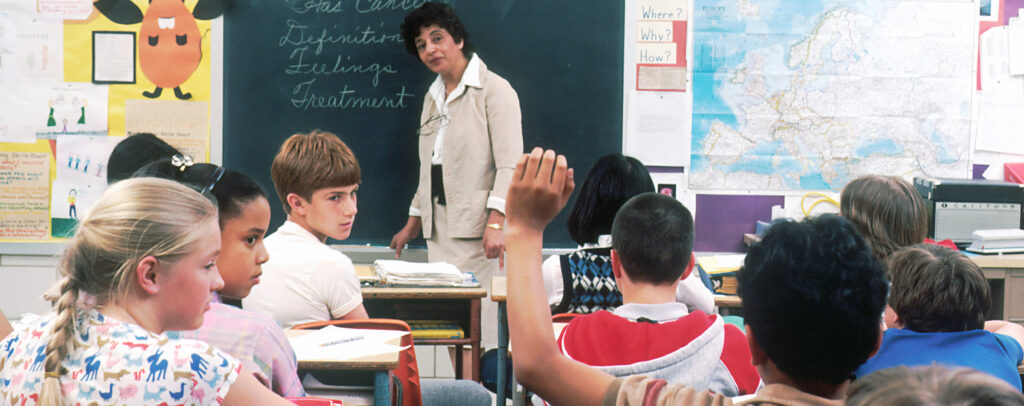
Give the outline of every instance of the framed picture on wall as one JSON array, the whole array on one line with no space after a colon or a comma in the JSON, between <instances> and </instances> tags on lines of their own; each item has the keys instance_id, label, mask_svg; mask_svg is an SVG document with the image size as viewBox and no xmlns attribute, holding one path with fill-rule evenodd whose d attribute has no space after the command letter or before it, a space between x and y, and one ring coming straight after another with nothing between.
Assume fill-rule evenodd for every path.
<instances>
[{"instance_id":1,"label":"framed picture on wall","mask_svg":"<svg viewBox=\"0 0 1024 406\"><path fill-rule=\"evenodd\" d=\"M93 31L92 52L92 82L98 84L136 84L136 33L125 31Z\"/></svg>"}]
</instances>

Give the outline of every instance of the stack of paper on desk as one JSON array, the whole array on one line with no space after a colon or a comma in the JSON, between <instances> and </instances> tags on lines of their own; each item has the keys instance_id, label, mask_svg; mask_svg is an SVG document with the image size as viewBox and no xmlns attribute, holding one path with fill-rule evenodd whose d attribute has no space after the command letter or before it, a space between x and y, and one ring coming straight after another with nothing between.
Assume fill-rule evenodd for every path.
<instances>
[{"instance_id":1,"label":"stack of paper on desk","mask_svg":"<svg viewBox=\"0 0 1024 406\"><path fill-rule=\"evenodd\" d=\"M994 229L992 230L977 230L972 233L973 243L965 250L981 253L1001 253L1020 252L1024 251L1024 230L1018 229Z\"/></svg>"},{"instance_id":2,"label":"stack of paper on desk","mask_svg":"<svg viewBox=\"0 0 1024 406\"><path fill-rule=\"evenodd\" d=\"M408 332L401 331L366 329L355 329L332 326L326 326L318 330L314 330L307 334L288 338L298 361L346 361L381 354L394 353L407 348L396 345L386 343L390 342L401 342L396 340Z\"/></svg>"},{"instance_id":3,"label":"stack of paper on desk","mask_svg":"<svg viewBox=\"0 0 1024 406\"><path fill-rule=\"evenodd\" d=\"M374 265L375 271L383 282L394 285L444 286L462 287L467 285L467 275L462 272L455 266L445 262L423 263L416 263L397 260L375 260Z\"/></svg>"},{"instance_id":4,"label":"stack of paper on desk","mask_svg":"<svg viewBox=\"0 0 1024 406\"><path fill-rule=\"evenodd\" d=\"M698 256L697 263L710 277L714 292L719 294L734 295L738 293L738 283L735 276L737 271L741 268L746 254L716 254L718 255Z\"/></svg>"},{"instance_id":5,"label":"stack of paper on desk","mask_svg":"<svg viewBox=\"0 0 1024 406\"><path fill-rule=\"evenodd\" d=\"M700 267L710 275L727 273L731 273L739 270L742 265L745 258L745 254L716 254L718 255L697 256L697 262Z\"/></svg>"}]
</instances>

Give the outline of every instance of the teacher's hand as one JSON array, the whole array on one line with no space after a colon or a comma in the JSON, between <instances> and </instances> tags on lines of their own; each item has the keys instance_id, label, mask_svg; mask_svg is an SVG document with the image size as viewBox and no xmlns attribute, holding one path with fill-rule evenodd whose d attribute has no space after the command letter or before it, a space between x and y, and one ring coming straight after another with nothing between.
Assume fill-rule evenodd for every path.
<instances>
[{"instance_id":1,"label":"teacher's hand","mask_svg":"<svg viewBox=\"0 0 1024 406\"><path fill-rule=\"evenodd\" d=\"M483 236L482 241L486 258L491 259L497 258L499 261L499 268L503 270L504 234L503 228L505 221L505 216L501 213L495 210L491 210Z\"/></svg>"},{"instance_id":2,"label":"teacher's hand","mask_svg":"<svg viewBox=\"0 0 1024 406\"><path fill-rule=\"evenodd\" d=\"M390 248L394 249L396 258L399 258L402 250L408 242L419 234L422 225L422 221L420 217L410 216L405 226L397 233L393 237L390 244Z\"/></svg>"}]
</instances>

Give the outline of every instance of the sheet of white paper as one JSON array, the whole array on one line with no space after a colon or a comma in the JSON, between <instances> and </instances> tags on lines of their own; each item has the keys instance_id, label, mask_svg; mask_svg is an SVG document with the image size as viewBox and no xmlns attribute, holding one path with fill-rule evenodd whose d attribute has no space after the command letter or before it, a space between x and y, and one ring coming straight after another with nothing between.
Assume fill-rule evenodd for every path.
<instances>
[{"instance_id":1,"label":"sheet of white paper","mask_svg":"<svg viewBox=\"0 0 1024 406\"><path fill-rule=\"evenodd\" d=\"M637 63L642 64L662 64L673 65L677 63L677 58L686 57L678 54L677 44L673 43L638 43L637 46L638 51L637 56Z\"/></svg>"},{"instance_id":2,"label":"sheet of white paper","mask_svg":"<svg viewBox=\"0 0 1024 406\"><path fill-rule=\"evenodd\" d=\"M1008 44L1009 27L1004 26L992 28L982 34L980 44L982 90L979 93L980 100L977 118L977 135L975 143L975 150L1020 154L1024 154L1024 113L1024 76L1015 76L1010 74Z\"/></svg>"},{"instance_id":3,"label":"sheet of white paper","mask_svg":"<svg viewBox=\"0 0 1024 406\"><path fill-rule=\"evenodd\" d=\"M37 6L40 15L54 18L80 20L86 19L91 14L93 6L92 0L38 0Z\"/></svg>"},{"instance_id":4,"label":"sheet of white paper","mask_svg":"<svg viewBox=\"0 0 1024 406\"><path fill-rule=\"evenodd\" d=\"M1024 108L1024 77L1016 76L1014 80L1005 81L999 86L992 86L984 88L980 95L980 102L978 118L978 131L975 149L980 150L1018 154L1024 154Z\"/></svg>"},{"instance_id":5,"label":"sheet of white paper","mask_svg":"<svg viewBox=\"0 0 1024 406\"><path fill-rule=\"evenodd\" d=\"M97 82L135 83L135 32L94 32L93 37L93 80Z\"/></svg>"},{"instance_id":6,"label":"sheet of white paper","mask_svg":"<svg viewBox=\"0 0 1024 406\"><path fill-rule=\"evenodd\" d=\"M641 42L673 42L673 27L671 21L637 21L637 36L636 41Z\"/></svg>"},{"instance_id":7,"label":"sheet of white paper","mask_svg":"<svg viewBox=\"0 0 1024 406\"><path fill-rule=\"evenodd\" d=\"M311 333L296 337L288 337L298 360L302 361L315 360L326 360L341 361L380 354L397 352L405 348L400 346L384 343L409 333L401 331L365 329L355 329L332 326L327 326ZM330 345L323 345L338 341L342 341L356 337L362 337L351 341Z\"/></svg>"},{"instance_id":8,"label":"sheet of white paper","mask_svg":"<svg viewBox=\"0 0 1024 406\"><path fill-rule=\"evenodd\" d=\"M108 115L108 87L104 85L95 85L91 83L77 83L64 83L41 87L36 87L33 91L22 94L22 101L30 111L23 119L33 126L36 136L40 138L56 138L67 135L106 135L108 131L107 121Z\"/></svg>"},{"instance_id":9,"label":"sheet of white paper","mask_svg":"<svg viewBox=\"0 0 1024 406\"><path fill-rule=\"evenodd\" d=\"M47 21L43 19L36 19L27 17L22 14L8 14L8 20L0 24L13 25L13 34L12 58L10 63L4 62L4 70L10 68L14 70L12 77L0 77L6 84L8 80L16 83L40 85L49 83L54 84L63 82L63 25L58 22ZM4 56L8 56L8 52L4 52Z\"/></svg>"},{"instance_id":10,"label":"sheet of white paper","mask_svg":"<svg viewBox=\"0 0 1024 406\"><path fill-rule=\"evenodd\" d=\"M980 78L982 89L995 85L999 81L1009 77L1008 56L1008 35L1006 26L1000 26L998 27L992 27L980 36Z\"/></svg>"},{"instance_id":11,"label":"sheet of white paper","mask_svg":"<svg viewBox=\"0 0 1024 406\"><path fill-rule=\"evenodd\" d=\"M688 166L690 157L691 99L687 93L671 92L631 92L627 113L627 136L625 140L624 153L637 158L648 165L675 166Z\"/></svg>"},{"instance_id":12,"label":"sheet of white paper","mask_svg":"<svg viewBox=\"0 0 1024 406\"><path fill-rule=\"evenodd\" d=\"M34 143L36 141L35 128L30 121L25 119L31 112L21 96L31 92L35 89L29 85L7 84L0 84L0 106L4 106L0 110L0 142Z\"/></svg>"},{"instance_id":13,"label":"sheet of white paper","mask_svg":"<svg viewBox=\"0 0 1024 406\"><path fill-rule=\"evenodd\" d=\"M17 77L17 73L16 64L14 63L17 52L17 46L16 35L17 27L12 17L4 13L0 13L0 86L16 83Z\"/></svg>"},{"instance_id":14,"label":"sheet of white paper","mask_svg":"<svg viewBox=\"0 0 1024 406\"><path fill-rule=\"evenodd\" d=\"M641 0L638 2L639 8L639 20L687 20L689 5L688 1L684 0Z\"/></svg>"},{"instance_id":15,"label":"sheet of white paper","mask_svg":"<svg viewBox=\"0 0 1024 406\"><path fill-rule=\"evenodd\" d=\"M58 138L57 143L57 154L56 158L57 168L56 178L64 182L82 187L91 186L103 188L106 184L107 163L111 152L115 146L124 137L96 136L70 136Z\"/></svg>"},{"instance_id":16,"label":"sheet of white paper","mask_svg":"<svg viewBox=\"0 0 1024 406\"><path fill-rule=\"evenodd\" d=\"M53 180L51 190L51 218L74 219L82 219L87 215L88 211L95 203L106 188L105 184L100 186L82 185ZM74 209L71 208L73 203Z\"/></svg>"},{"instance_id":17,"label":"sheet of white paper","mask_svg":"<svg viewBox=\"0 0 1024 406\"><path fill-rule=\"evenodd\" d=\"M1024 75L1024 20L1017 18L1006 27L1007 31L1008 61L1010 75Z\"/></svg>"}]
</instances>

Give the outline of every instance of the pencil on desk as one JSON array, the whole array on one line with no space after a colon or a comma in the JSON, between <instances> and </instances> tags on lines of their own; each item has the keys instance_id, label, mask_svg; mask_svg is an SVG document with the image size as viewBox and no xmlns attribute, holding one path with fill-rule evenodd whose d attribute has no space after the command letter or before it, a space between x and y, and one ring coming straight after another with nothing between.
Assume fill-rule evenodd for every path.
<instances>
[{"instance_id":1,"label":"pencil on desk","mask_svg":"<svg viewBox=\"0 0 1024 406\"><path fill-rule=\"evenodd\" d=\"M363 339L363 336L360 335L358 336L349 337L337 340L330 341L320 344L321 347L323 347L340 344L351 342Z\"/></svg>"}]
</instances>

